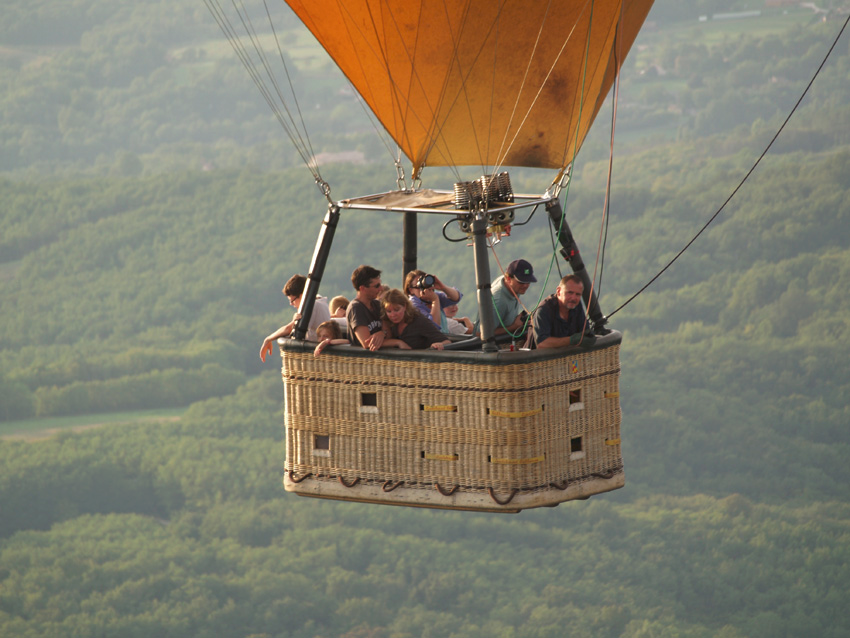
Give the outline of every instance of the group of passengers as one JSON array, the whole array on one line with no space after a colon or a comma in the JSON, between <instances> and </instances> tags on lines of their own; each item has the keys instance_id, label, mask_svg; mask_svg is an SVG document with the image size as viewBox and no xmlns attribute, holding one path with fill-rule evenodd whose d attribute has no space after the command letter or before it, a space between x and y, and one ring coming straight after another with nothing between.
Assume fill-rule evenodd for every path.
<instances>
[{"instance_id":1,"label":"group of passengers","mask_svg":"<svg viewBox=\"0 0 850 638\"><path fill-rule=\"evenodd\" d=\"M329 345L349 344L374 351L384 348L415 349L441 349L451 342L449 335L473 335L479 333L479 321L472 322L468 317L457 317L458 305L463 295L457 288L445 285L438 277L419 270L410 271L405 277L403 290L392 289L381 283L381 271L367 265L360 265L352 272L351 281L356 294L352 301L340 295L328 301L326 297L316 296L307 331L306 340L319 342L313 353L317 356ZM581 336L586 328L585 316L581 303L583 284L579 277L569 274L560 281L555 293L544 300L532 315L529 344L538 348L555 347L577 343L576 335ZM520 334L528 327L529 319L520 298L536 280L531 264L522 258L510 263L502 275L492 282L491 290L497 323L495 334ZM282 291L297 311L308 279L302 275L295 275L289 279ZM292 321L265 337L259 355L263 361L277 339L291 335L301 315L296 311Z\"/></svg>"}]
</instances>

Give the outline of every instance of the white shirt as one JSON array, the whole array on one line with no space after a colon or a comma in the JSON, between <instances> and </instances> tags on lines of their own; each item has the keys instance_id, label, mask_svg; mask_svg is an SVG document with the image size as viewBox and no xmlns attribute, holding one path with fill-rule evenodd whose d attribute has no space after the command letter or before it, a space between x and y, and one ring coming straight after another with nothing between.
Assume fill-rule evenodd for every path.
<instances>
[{"instance_id":1,"label":"white shirt","mask_svg":"<svg viewBox=\"0 0 850 638\"><path fill-rule=\"evenodd\" d=\"M468 334L466 326L461 322L455 319L447 317L448 333L453 334L463 335Z\"/></svg>"},{"instance_id":2,"label":"white shirt","mask_svg":"<svg viewBox=\"0 0 850 638\"><path fill-rule=\"evenodd\" d=\"M324 322L330 320L330 314L327 297L317 295L313 310L308 326L306 337L307 341L318 341L316 330L319 325Z\"/></svg>"}]
</instances>

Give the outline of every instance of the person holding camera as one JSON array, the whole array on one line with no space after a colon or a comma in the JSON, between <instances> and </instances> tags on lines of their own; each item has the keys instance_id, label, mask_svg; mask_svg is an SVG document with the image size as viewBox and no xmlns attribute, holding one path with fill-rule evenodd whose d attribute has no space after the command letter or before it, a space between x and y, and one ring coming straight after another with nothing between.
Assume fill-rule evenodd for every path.
<instances>
[{"instance_id":1,"label":"person holding camera","mask_svg":"<svg viewBox=\"0 0 850 638\"><path fill-rule=\"evenodd\" d=\"M448 332L448 325L444 311L445 307L458 303L463 295L457 288L446 286L436 275L428 274L421 270L411 270L405 277L403 290L409 297L414 307L421 313L432 320L439 327L442 332Z\"/></svg>"}]
</instances>

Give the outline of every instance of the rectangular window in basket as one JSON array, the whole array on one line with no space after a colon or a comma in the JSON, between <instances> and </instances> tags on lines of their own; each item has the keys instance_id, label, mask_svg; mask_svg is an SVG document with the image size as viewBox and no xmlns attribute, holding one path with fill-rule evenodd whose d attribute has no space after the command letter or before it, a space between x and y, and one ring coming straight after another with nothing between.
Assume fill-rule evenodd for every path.
<instances>
[{"instance_id":1,"label":"rectangular window in basket","mask_svg":"<svg viewBox=\"0 0 850 638\"><path fill-rule=\"evenodd\" d=\"M312 455L318 457L330 457L330 439L328 435L313 434L313 444Z\"/></svg>"},{"instance_id":2,"label":"rectangular window in basket","mask_svg":"<svg viewBox=\"0 0 850 638\"><path fill-rule=\"evenodd\" d=\"M579 410L583 410L584 406L582 396L582 388L569 389L569 411L571 412Z\"/></svg>"},{"instance_id":3,"label":"rectangular window in basket","mask_svg":"<svg viewBox=\"0 0 850 638\"><path fill-rule=\"evenodd\" d=\"M577 437L572 437L570 440L570 460L577 460L585 457L585 452L583 442L583 437L579 436Z\"/></svg>"},{"instance_id":4,"label":"rectangular window in basket","mask_svg":"<svg viewBox=\"0 0 850 638\"><path fill-rule=\"evenodd\" d=\"M378 414L377 394L376 392L361 392L360 397L360 405L358 409L359 413Z\"/></svg>"}]
</instances>

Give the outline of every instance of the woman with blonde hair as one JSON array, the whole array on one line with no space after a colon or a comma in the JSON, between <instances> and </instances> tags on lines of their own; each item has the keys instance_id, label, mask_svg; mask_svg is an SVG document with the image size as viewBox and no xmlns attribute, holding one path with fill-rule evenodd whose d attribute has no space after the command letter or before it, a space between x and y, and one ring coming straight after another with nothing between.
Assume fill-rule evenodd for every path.
<instances>
[{"instance_id":1,"label":"woman with blonde hair","mask_svg":"<svg viewBox=\"0 0 850 638\"><path fill-rule=\"evenodd\" d=\"M401 349L421 349L430 348L440 350L450 341L433 322L416 310L408 297L400 289L390 289L380 299L383 327L386 337L382 347L397 347Z\"/></svg>"}]
</instances>

